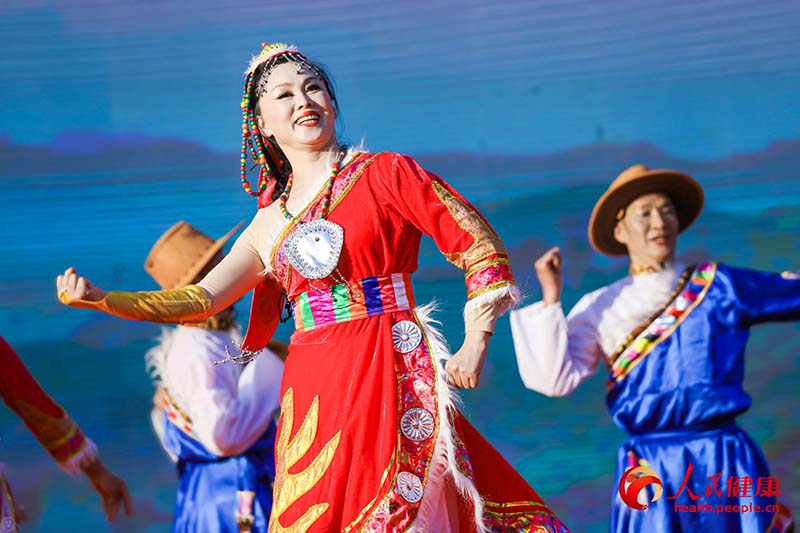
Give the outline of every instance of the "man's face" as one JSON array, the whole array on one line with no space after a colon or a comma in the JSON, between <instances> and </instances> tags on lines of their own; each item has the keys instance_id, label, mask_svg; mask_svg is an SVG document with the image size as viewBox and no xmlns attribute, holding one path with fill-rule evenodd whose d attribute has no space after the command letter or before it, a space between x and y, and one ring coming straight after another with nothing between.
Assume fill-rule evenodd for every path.
<instances>
[{"instance_id":1,"label":"man's face","mask_svg":"<svg viewBox=\"0 0 800 533\"><path fill-rule=\"evenodd\" d=\"M622 218L617 224L614 231L614 238L627 247L628 254L633 262L640 264L658 264L673 258L676 249L679 224L676 210L672 201L669 196L663 193L649 193L637 198L628 205Z\"/></svg>"}]
</instances>

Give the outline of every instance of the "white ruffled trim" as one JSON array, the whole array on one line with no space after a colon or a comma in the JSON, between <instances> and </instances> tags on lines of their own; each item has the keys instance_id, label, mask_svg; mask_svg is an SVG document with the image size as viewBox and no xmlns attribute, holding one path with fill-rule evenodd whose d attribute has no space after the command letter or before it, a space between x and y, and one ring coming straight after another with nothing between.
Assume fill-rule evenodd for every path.
<instances>
[{"instance_id":1,"label":"white ruffled trim","mask_svg":"<svg viewBox=\"0 0 800 533\"><path fill-rule=\"evenodd\" d=\"M483 533L489 532L483 521L484 503L473 481L459 471L457 466L452 419L460 399L456 391L448 385L444 364L452 355L444 337L436 328L441 323L432 317L437 308L437 303L432 303L415 308L414 312L422 328L430 348L436 371L440 429L431 464L434 465L439 461L446 461L446 467L442 473L451 475L459 492L472 501L474 509L474 520L478 532ZM434 495L427 493L423 497L417 516L410 530L416 532L430 532L435 525L428 523L437 510L432 508ZM444 487L443 479L435 474L432 466L426 486L437 486Z\"/></svg>"},{"instance_id":2,"label":"white ruffled trim","mask_svg":"<svg viewBox=\"0 0 800 533\"><path fill-rule=\"evenodd\" d=\"M92 440L84 436L85 440L85 445L81 451L67 460L63 462L58 463L63 470L70 474L77 474L92 462L97 459L98 455L97 447Z\"/></svg>"}]
</instances>

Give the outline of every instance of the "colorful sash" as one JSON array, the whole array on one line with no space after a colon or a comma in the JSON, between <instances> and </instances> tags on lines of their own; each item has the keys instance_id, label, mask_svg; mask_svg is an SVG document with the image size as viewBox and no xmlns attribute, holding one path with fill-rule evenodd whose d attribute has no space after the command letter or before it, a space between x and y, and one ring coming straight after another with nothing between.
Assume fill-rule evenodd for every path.
<instances>
[{"instance_id":1,"label":"colorful sash","mask_svg":"<svg viewBox=\"0 0 800 533\"><path fill-rule=\"evenodd\" d=\"M716 271L716 263L708 263L699 266L693 271L685 286L657 317L630 343L622 347L620 356L613 360L607 385L609 389L626 377L633 367L642 361L657 345L670 336L704 298L713 281Z\"/></svg>"},{"instance_id":2,"label":"colorful sash","mask_svg":"<svg viewBox=\"0 0 800 533\"><path fill-rule=\"evenodd\" d=\"M413 292L409 273L394 273L386 276L374 276L313 290L299 294L291 301L297 331L308 331L327 325L355 320L390 312L410 310L414 307Z\"/></svg>"}]
</instances>

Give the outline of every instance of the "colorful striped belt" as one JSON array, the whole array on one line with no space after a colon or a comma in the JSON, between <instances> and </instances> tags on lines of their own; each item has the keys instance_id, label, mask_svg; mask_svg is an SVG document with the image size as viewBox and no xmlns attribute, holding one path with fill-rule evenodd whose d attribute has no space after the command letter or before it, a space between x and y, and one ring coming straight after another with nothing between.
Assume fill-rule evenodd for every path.
<instances>
[{"instance_id":1,"label":"colorful striped belt","mask_svg":"<svg viewBox=\"0 0 800 533\"><path fill-rule=\"evenodd\" d=\"M308 331L327 325L341 323L391 312L409 310L415 306L411 281L409 273L394 273L384 276L374 276L313 290L299 294L292 301L292 307L295 320L296 329L300 331Z\"/></svg>"}]
</instances>

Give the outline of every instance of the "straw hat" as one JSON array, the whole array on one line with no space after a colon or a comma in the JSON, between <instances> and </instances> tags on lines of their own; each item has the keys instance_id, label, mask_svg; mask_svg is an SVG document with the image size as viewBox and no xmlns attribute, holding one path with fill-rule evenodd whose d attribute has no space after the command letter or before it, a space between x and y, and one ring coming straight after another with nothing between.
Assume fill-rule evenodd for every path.
<instances>
[{"instance_id":1,"label":"straw hat","mask_svg":"<svg viewBox=\"0 0 800 533\"><path fill-rule=\"evenodd\" d=\"M144 268L149 275L164 289L180 288L191 283L221 249L226 242L243 226L244 222L238 224L220 239L214 240L184 221L180 221L174 225L163 234L153 246L145 262Z\"/></svg>"},{"instance_id":2,"label":"straw hat","mask_svg":"<svg viewBox=\"0 0 800 533\"><path fill-rule=\"evenodd\" d=\"M644 165L638 164L625 170L616 178L594 206L588 228L589 241L598 252L612 256L627 256L627 248L614 238L614 229L617 223L617 214L639 196L658 192L667 194L674 204L679 222L679 233L688 228L700 214L704 203L704 193L701 185L690 176L673 170L664 169L650 170Z\"/></svg>"}]
</instances>

